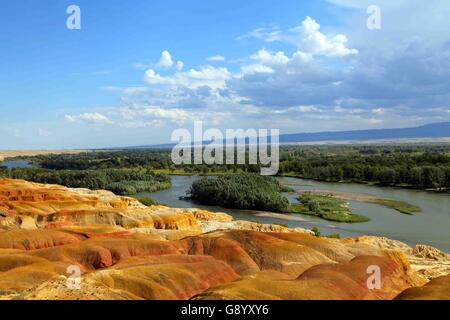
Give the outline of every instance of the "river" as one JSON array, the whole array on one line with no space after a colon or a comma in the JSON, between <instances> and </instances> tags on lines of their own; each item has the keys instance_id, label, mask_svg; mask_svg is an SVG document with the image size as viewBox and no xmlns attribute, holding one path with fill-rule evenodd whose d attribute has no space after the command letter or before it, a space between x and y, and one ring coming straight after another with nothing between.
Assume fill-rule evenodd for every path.
<instances>
[{"instance_id":1,"label":"river","mask_svg":"<svg viewBox=\"0 0 450 320\"><path fill-rule=\"evenodd\" d=\"M26 168L31 167L31 166L27 160L18 159L14 159L12 160L6 160L2 162L0 162L0 166L3 166L9 169L20 168Z\"/></svg>"},{"instance_id":2,"label":"river","mask_svg":"<svg viewBox=\"0 0 450 320\"><path fill-rule=\"evenodd\" d=\"M197 207L215 211L225 212L240 220L258 221L264 223L282 223L287 224L291 227L301 227L310 229L316 225L323 234L329 234L338 233L343 237L349 236L354 237L365 235L376 235L398 240L413 245L418 243L430 245L450 253L450 195L430 192L397 188L378 187L360 184L342 183L331 183L284 177L279 179L295 190L323 190L345 192L372 195L384 198L400 200L420 207L422 211L413 215L402 214L392 209L376 204L354 201L349 201L354 212L362 214L371 218L370 222L353 224L332 222L309 216L301 215L293 215L303 221L282 219L259 216L262 212L230 209L212 206L203 206L190 201L180 200L179 196L185 195L190 186L199 177L189 176L172 176L172 188L154 193L142 193L136 196L150 196L160 202L172 207L185 208ZM294 203L296 195L292 194L285 194Z\"/></svg>"}]
</instances>

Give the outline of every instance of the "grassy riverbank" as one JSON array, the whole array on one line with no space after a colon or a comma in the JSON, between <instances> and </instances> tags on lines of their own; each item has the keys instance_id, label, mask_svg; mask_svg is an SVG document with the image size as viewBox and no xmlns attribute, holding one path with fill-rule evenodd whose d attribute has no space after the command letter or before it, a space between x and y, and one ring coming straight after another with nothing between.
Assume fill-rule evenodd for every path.
<instances>
[{"instance_id":1,"label":"grassy riverbank","mask_svg":"<svg viewBox=\"0 0 450 320\"><path fill-rule=\"evenodd\" d=\"M371 195L354 193L323 190L309 190L308 193L317 196L323 196L332 195L334 198L347 201L356 201L370 203L378 204L395 210L401 213L411 215L421 211L421 208L413 205L406 202L397 200L380 198ZM301 195L304 192L298 191Z\"/></svg>"},{"instance_id":2,"label":"grassy riverbank","mask_svg":"<svg viewBox=\"0 0 450 320\"><path fill-rule=\"evenodd\" d=\"M372 203L376 203L393 209L401 213L412 215L413 214L422 211L419 207L412 205L402 201L386 199L377 199Z\"/></svg>"},{"instance_id":3,"label":"grassy riverbank","mask_svg":"<svg viewBox=\"0 0 450 320\"><path fill-rule=\"evenodd\" d=\"M298 199L300 203L296 204L291 204L291 213L315 216L329 221L349 223L357 223L371 221L368 217L353 213L348 203L343 200L336 198L331 195L320 195L309 193L303 193Z\"/></svg>"}]
</instances>

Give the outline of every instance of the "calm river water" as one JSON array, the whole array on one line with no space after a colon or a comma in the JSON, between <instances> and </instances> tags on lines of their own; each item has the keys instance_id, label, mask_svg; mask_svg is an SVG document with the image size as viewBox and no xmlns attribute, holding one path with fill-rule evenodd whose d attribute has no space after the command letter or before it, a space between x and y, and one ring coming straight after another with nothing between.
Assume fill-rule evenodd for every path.
<instances>
[{"instance_id":1,"label":"calm river water","mask_svg":"<svg viewBox=\"0 0 450 320\"><path fill-rule=\"evenodd\" d=\"M343 236L377 235L399 240L412 245L419 243L431 245L450 253L450 195L444 194L396 188L384 188L357 184L329 183L293 178L278 178L283 182L288 183L291 188L298 190L322 190L346 192L373 195L384 198L401 200L420 207L422 212L411 215L406 215L380 205L354 201L349 201L354 212L362 214L371 218L371 222L352 224L331 222L317 218L303 215L294 215L305 220L303 221L293 221L259 216L260 212L219 208L221 207L202 206L189 201L179 200L179 196L184 196L191 185L198 177L188 176L172 176L173 188L153 193L144 193L137 196L148 195L160 202L172 207L184 208L197 207L207 209L211 211L219 211L228 213L236 219L255 221L266 223L285 223L292 227L301 227L310 229L316 225L324 234L338 233ZM291 201L295 201L295 195L285 194Z\"/></svg>"},{"instance_id":2,"label":"calm river water","mask_svg":"<svg viewBox=\"0 0 450 320\"><path fill-rule=\"evenodd\" d=\"M28 161L19 159L17 160L6 160L2 162L0 162L0 166L4 166L10 169L17 168L26 168L31 167L31 166Z\"/></svg>"}]
</instances>

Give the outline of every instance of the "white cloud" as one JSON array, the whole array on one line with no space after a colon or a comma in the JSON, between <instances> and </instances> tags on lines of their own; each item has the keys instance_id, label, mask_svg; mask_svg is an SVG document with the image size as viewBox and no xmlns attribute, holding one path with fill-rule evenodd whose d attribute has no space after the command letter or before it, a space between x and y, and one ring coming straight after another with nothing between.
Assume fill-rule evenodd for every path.
<instances>
[{"instance_id":1,"label":"white cloud","mask_svg":"<svg viewBox=\"0 0 450 320\"><path fill-rule=\"evenodd\" d=\"M296 28L300 33L301 37L300 47L302 52L314 55L322 55L332 57L341 57L358 54L359 50L346 47L348 40L344 34L338 34L334 36L328 36L320 32L320 24L310 17L307 17L302 23L300 27Z\"/></svg>"},{"instance_id":2,"label":"white cloud","mask_svg":"<svg viewBox=\"0 0 450 320\"><path fill-rule=\"evenodd\" d=\"M177 61L176 66L177 70L182 70L184 67L184 63L181 61Z\"/></svg>"},{"instance_id":3,"label":"white cloud","mask_svg":"<svg viewBox=\"0 0 450 320\"><path fill-rule=\"evenodd\" d=\"M209 57L208 56L207 61L216 62L224 61L227 59L224 56L220 55L216 55L214 56Z\"/></svg>"},{"instance_id":4,"label":"white cloud","mask_svg":"<svg viewBox=\"0 0 450 320\"><path fill-rule=\"evenodd\" d=\"M123 107L119 109L119 114L123 119L128 120L124 122L126 127L144 127L150 125L163 125L165 120L176 123L182 123L191 120L193 121L194 117L192 113L184 109L178 108L164 108L160 106L144 106Z\"/></svg>"},{"instance_id":5,"label":"white cloud","mask_svg":"<svg viewBox=\"0 0 450 320\"><path fill-rule=\"evenodd\" d=\"M289 108L286 113L306 114L323 112L313 105L335 100L340 88L344 81L343 76L337 76L325 68L320 61L313 59L317 55L328 55L333 58L338 58L347 54L339 45L347 41L345 35L339 34L331 38L325 36L320 33L320 25L310 18L306 18L304 24L307 35L324 36L329 49L303 50L302 44L298 38L299 48L289 55L282 51L273 51L263 48L241 61L240 72L231 72L226 67L220 68L209 65L182 71L178 70L170 74L159 73L155 69L151 68L146 71L145 79L151 90L146 94L146 98L149 103L155 105L161 105L163 109L150 108L148 116L156 118L167 114L166 120L175 121L167 116L173 113L169 110L189 110L193 108L201 108L209 114L217 112L225 107L231 110L240 111L252 116L257 116L261 114L255 110L266 107ZM281 31L277 28L270 29L256 29L251 34L255 37L263 38L268 42L282 38ZM188 118L188 114L200 118L202 115L190 112L187 114L179 113L181 120ZM225 57L219 55L206 58L210 61L224 61ZM345 46L351 53L355 52ZM276 114L282 115L283 111Z\"/></svg>"},{"instance_id":6,"label":"white cloud","mask_svg":"<svg viewBox=\"0 0 450 320\"><path fill-rule=\"evenodd\" d=\"M66 115L65 118L67 121L74 122L85 122L93 124L113 124L113 121L112 121L107 117L97 112L93 113L85 113L78 115Z\"/></svg>"},{"instance_id":7,"label":"white cloud","mask_svg":"<svg viewBox=\"0 0 450 320\"><path fill-rule=\"evenodd\" d=\"M385 111L383 108L375 108L377 109L372 109L372 113L378 115L383 115Z\"/></svg>"},{"instance_id":8,"label":"white cloud","mask_svg":"<svg viewBox=\"0 0 450 320\"><path fill-rule=\"evenodd\" d=\"M265 49L261 49L255 54L250 57L253 60L259 61L259 62L271 65L284 64L288 63L289 62L289 58L285 55L285 53L280 51L273 54L267 50Z\"/></svg>"},{"instance_id":9,"label":"white cloud","mask_svg":"<svg viewBox=\"0 0 450 320\"><path fill-rule=\"evenodd\" d=\"M171 84L172 80L169 78L162 77L162 76L155 72L155 70L151 69L150 69L146 71L145 76L146 81L150 84Z\"/></svg>"},{"instance_id":10,"label":"white cloud","mask_svg":"<svg viewBox=\"0 0 450 320\"><path fill-rule=\"evenodd\" d=\"M260 39L266 42L281 41L296 44L300 49L297 53L297 55L302 54L305 59L312 55L322 55L332 57L341 57L358 54L358 50L347 47L348 38L344 34L326 35L320 32L321 25L309 16L304 19L304 20L300 26L290 29L301 37L294 39L289 35L285 35L276 27L270 28L272 29L262 28L256 29L249 33L237 39L241 39L251 37Z\"/></svg>"},{"instance_id":11,"label":"white cloud","mask_svg":"<svg viewBox=\"0 0 450 320\"><path fill-rule=\"evenodd\" d=\"M200 87L207 86L213 89L217 89L224 88L227 80L231 78L231 73L225 68L217 68L210 66L206 66L199 69L190 69L189 71L181 72L177 72L170 76L162 76L151 69L147 70L145 77L148 84L155 85L166 85L196 89Z\"/></svg>"},{"instance_id":12,"label":"white cloud","mask_svg":"<svg viewBox=\"0 0 450 320\"><path fill-rule=\"evenodd\" d=\"M140 70L146 70L150 68L169 69L174 68L180 71L184 68L184 62L179 60L175 62L172 57L171 53L167 50L163 50L165 51L162 51L159 59L157 63L149 64L141 63L137 63L133 64L133 67Z\"/></svg>"},{"instance_id":13,"label":"white cloud","mask_svg":"<svg viewBox=\"0 0 450 320\"><path fill-rule=\"evenodd\" d=\"M316 112L320 110L316 107L312 105L304 105L306 106L301 106L297 107L297 110L302 113Z\"/></svg>"},{"instance_id":14,"label":"white cloud","mask_svg":"<svg viewBox=\"0 0 450 320\"><path fill-rule=\"evenodd\" d=\"M250 74L266 73L268 74L276 72L271 68L271 67L260 64L253 64L249 65L246 65L241 67L241 70L244 75L247 74L252 75Z\"/></svg>"},{"instance_id":15,"label":"white cloud","mask_svg":"<svg viewBox=\"0 0 450 320\"><path fill-rule=\"evenodd\" d=\"M166 109L159 107L146 107L140 110L140 114L144 116L151 116L157 118L167 119L176 122L183 122L187 120L192 118L192 115L187 111L183 109L176 108L172 109Z\"/></svg>"},{"instance_id":16,"label":"white cloud","mask_svg":"<svg viewBox=\"0 0 450 320\"><path fill-rule=\"evenodd\" d=\"M169 68L173 66L174 64L171 54L166 50L164 50L161 54L161 55L160 59L156 65L157 67L162 68Z\"/></svg>"},{"instance_id":17,"label":"white cloud","mask_svg":"<svg viewBox=\"0 0 450 320\"><path fill-rule=\"evenodd\" d=\"M172 62L169 72L159 72L154 65L144 75L148 90L136 89L137 95L122 97L129 105L114 115L106 113L113 118L115 124L130 127L160 126L165 128L182 123L190 123L194 120L205 120L209 124L234 126L258 123L262 126L276 126L292 132L306 130L318 131L326 129L364 128L370 126L396 126L400 120L410 124L432 118L423 108L420 120L413 106L408 112L395 108L402 105L420 104L417 99L429 98L429 104L443 109L435 111L434 117L448 117L448 106L441 100L434 100L433 86L438 83L444 94L448 92L443 79L447 72L432 59L417 60L413 55L417 52L426 57L434 57L417 45L410 47L404 45L400 55L375 55L374 60L366 59L371 52L361 39L355 41L353 28L346 31L349 37L341 32L321 32L320 24L308 16L295 31L296 40L291 49L284 47L283 51L276 51L268 46L238 61L240 69L232 72L225 68L218 68L208 65L182 71L182 64ZM289 40L277 28L272 35L283 42ZM271 41L270 32L257 32L253 35ZM207 61L225 61L224 56L211 56ZM442 49L436 57L441 58L450 56ZM351 55L354 59L340 59ZM122 89L124 93L134 91ZM348 39L352 40L351 46Z\"/></svg>"},{"instance_id":18,"label":"white cloud","mask_svg":"<svg viewBox=\"0 0 450 320\"><path fill-rule=\"evenodd\" d=\"M210 123L220 123L230 115L226 112L201 109L197 110L188 110L181 108L165 108L160 106L140 105L136 105L129 107L121 107L118 112L118 115L126 121L118 121L118 125L136 128L150 126L160 126L171 123L176 124L190 123L196 120L206 120Z\"/></svg>"},{"instance_id":19,"label":"white cloud","mask_svg":"<svg viewBox=\"0 0 450 320\"><path fill-rule=\"evenodd\" d=\"M135 119L137 120L127 121L122 121L118 124L119 126L124 128L135 129L148 127L155 128L163 128L164 126L164 122L160 120L147 120Z\"/></svg>"},{"instance_id":20,"label":"white cloud","mask_svg":"<svg viewBox=\"0 0 450 320\"><path fill-rule=\"evenodd\" d=\"M267 42L271 42L280 41L281 39L281 32L278 27L272 27L270 28L258 28L251 31L244 35L237 38L239 40L245 39L248 38L254 38Z\"/></svg>"}]
</instances>

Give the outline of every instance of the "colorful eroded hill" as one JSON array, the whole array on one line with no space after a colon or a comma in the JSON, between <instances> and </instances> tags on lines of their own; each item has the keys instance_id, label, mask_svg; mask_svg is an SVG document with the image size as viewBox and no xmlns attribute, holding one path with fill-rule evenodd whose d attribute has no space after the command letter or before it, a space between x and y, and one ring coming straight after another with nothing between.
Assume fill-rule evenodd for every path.
<instances>
[{"instance_id":1,"label":"colorful eroded hill","mask_svg":"<svg viewBox=\"0 0 450 320\"><path fill-rule=\"evenodd\" d=\"M61 186L36 184L20 180L2 179L0 183L0 299L352 299L450 299L450 256L436 249L422 245L412 248L400 242L378 237L367 237L341 240L315 237L307 230L233 220L229 215L194 209L174 209L162 206L146 207L134 199L116 196L110 192L68 188ZM377 289L369 288L367 270L372 266L378 266L381 272L381 287ZM79 287L68 286L68 280L74 280L67 272L75 267L81 271Z\"/></svg>"}]
</instances>

